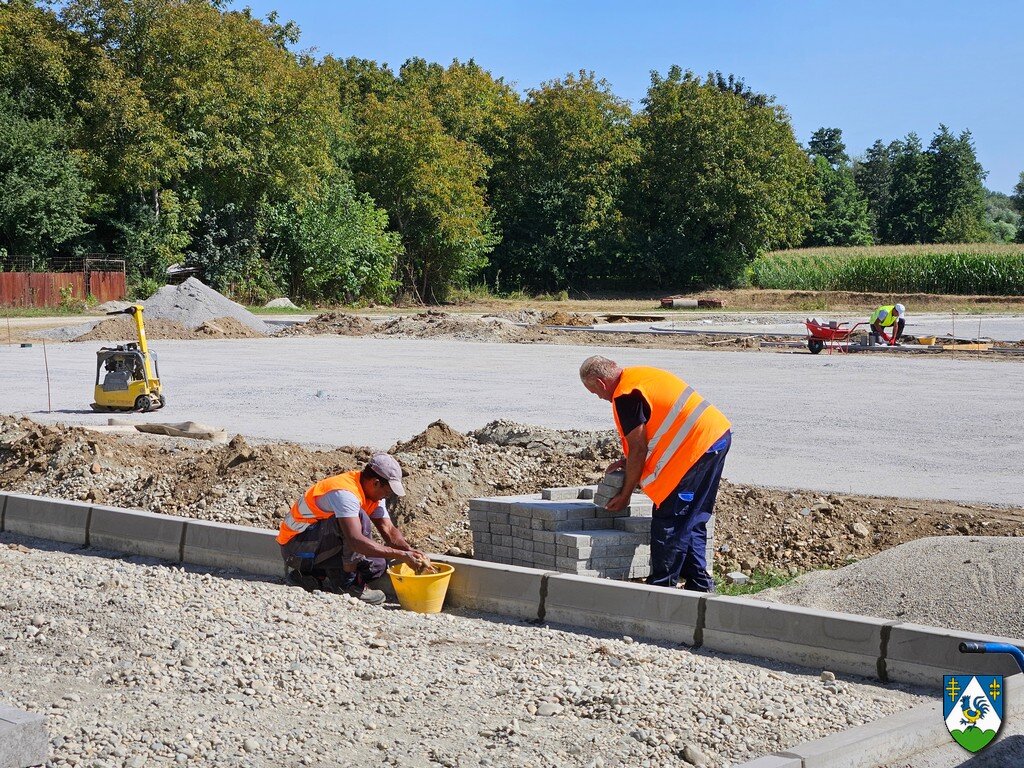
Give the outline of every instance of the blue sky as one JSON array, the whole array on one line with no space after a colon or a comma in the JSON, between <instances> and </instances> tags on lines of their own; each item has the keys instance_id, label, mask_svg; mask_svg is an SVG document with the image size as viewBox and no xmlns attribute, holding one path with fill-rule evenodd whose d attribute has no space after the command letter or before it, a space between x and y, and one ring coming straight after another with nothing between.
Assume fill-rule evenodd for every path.
<instances>
[{"instance_id":1,"label":"blue sky","mask_svg":"<svg viewBox=\"0 0 1024 768\"><path fill-rule=\"evenodd\" d=\"M850 154L861 154L876 138L888 142L915 130L926 145L941 122L956 132L970 128L990 189L1010 193L1024 167L1024 2L962 2L905 0L840 2L725 0L643 2L562 0L495 3L454 0L377 2L334 0L260 0L248 3L259 16L274 10L302 27L301 48L315 48L318 55L357 56L388 63L395 69L413 55L442 63L473 58L484 68L525 90L571 71L591 70L611 83L613 91L639 108L653 69L664 73L672 63L701 74L713 69L741 76L752 89L772 94L790 112L798 140L805 143L816 127L841 127Z\"/></svg>"}]
</instances>

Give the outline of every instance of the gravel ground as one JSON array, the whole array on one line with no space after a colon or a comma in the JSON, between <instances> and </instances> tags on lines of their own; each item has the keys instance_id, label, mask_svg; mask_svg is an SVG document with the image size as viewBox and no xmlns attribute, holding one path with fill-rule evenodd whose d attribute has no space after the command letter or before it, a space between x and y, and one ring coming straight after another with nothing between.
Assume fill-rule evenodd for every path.
<instances>
[{"instance_id":1,"label":"gravel ground","mask_svg":"<svg viewBox=\"0 0 1024 768\"><path fill-rule=\"evenodd\" d=\"M212 765L578 766L728 765L899 711L926 700L920 691L821 679L780 665L771 668L669 646L505 621L489 615L420 615L363 605L350 598L307 593L269 581L221 575L80 551L4 534L0 535L0 699L47 716L53 746L49 765L115 766Z\"/></svg>"},{"instance_id":2,"label":"gravel ground","mask_svg":"<svg viewBox=\"0 0 1024 768\"><path fill-rule=\"evenodd\" d=\"M839 611L1014 638L1024 638L1024 539L1011 537L926 537L906 543L835 571L817 571L804 574L785 586L757 593L756 598L821 609Z\"/></svg>"}]
</instances>

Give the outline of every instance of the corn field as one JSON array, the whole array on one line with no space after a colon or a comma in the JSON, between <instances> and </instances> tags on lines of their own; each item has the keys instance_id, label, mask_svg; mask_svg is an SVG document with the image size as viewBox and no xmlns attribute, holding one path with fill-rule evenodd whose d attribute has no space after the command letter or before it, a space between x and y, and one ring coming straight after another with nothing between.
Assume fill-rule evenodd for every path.
<instances>
[{"instance_id":1,"label":"corn field","mask_svg":"<svg viewBox=\"0 0 1024 768\"><path fill-rule=\"evenodd\" d=\"M748 268L749 283L754 287L770 289L976 295L1024 295L1024 245L986 243L962 245L927 245L802 249L771 252L754 260Z\"/></svg>"}]
</instances>

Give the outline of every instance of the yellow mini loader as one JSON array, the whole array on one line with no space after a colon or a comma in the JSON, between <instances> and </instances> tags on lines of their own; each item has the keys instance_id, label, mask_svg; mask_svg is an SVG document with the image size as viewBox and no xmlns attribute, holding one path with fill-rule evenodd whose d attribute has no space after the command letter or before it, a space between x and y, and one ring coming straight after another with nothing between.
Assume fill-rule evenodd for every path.
<instances>
[{"instance_id":1,"label":"yellow mini loader","mask_svg":"<svg viewBox=\"0 0 1024 768\"><path fill-rule=\"evenodd\" d=\"M111 411L137 411L146 412L164 407L166 401L161 390L156 353L151 353L148 348L143 320L143 305L134 305L120 311L107 313L111 315L128 314L134 318L139 343L128 343L111 348L103 347L97 353L97 363L93 410L104 412Z\"/></svg>"}]
</instances>

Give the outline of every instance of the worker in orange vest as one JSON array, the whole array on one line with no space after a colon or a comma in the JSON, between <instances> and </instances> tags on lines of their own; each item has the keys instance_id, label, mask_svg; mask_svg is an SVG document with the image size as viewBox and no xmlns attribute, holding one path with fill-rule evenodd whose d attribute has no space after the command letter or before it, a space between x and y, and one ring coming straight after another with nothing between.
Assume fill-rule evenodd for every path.
<instances>
[{"instance_id":1,"label":"worker in orange vest","mask_svg":"<svg viewBox=\"0 0 1024 768\"><path fill-rule=\"evenodd\" d=\"M375 454L364 468L326 478L314 484L292 506L282 523L277 538L288 570L287 581L308 591L319 590L349 594L371 604L381 604L386 597L382 591L367 588L365 584L384 575L388 559L397 559L418 571L429 562L425 555L410 546L388 515L386 500L391 494L400 497L405 495L400 464L387 453ZM376 527L385 544L378 544L372 538L372 527Z\"/></svg>"},{"instance_id":2,"label":"worker in orange vest","mask_svg":"<svg viewBox=\"0 0 1024 768\"><path fill-rule=\"evenodd\" d=\"M727 418L684 381L671 373L654 367L622 367L608 358L593 355L582 363L579 376L588 391L613 404L613 418L623 446L624 458L607 467L609 472L625 468L624 488L605 507L611 512L625 508L637 485L654 503L651 530L651 573L647 583L674 588L682 578L685 589L703 592L715 591L706 552L708 540L707 524L711 519L727 452L731 444L731 425Z\"/></svg>"}]
</instances>

